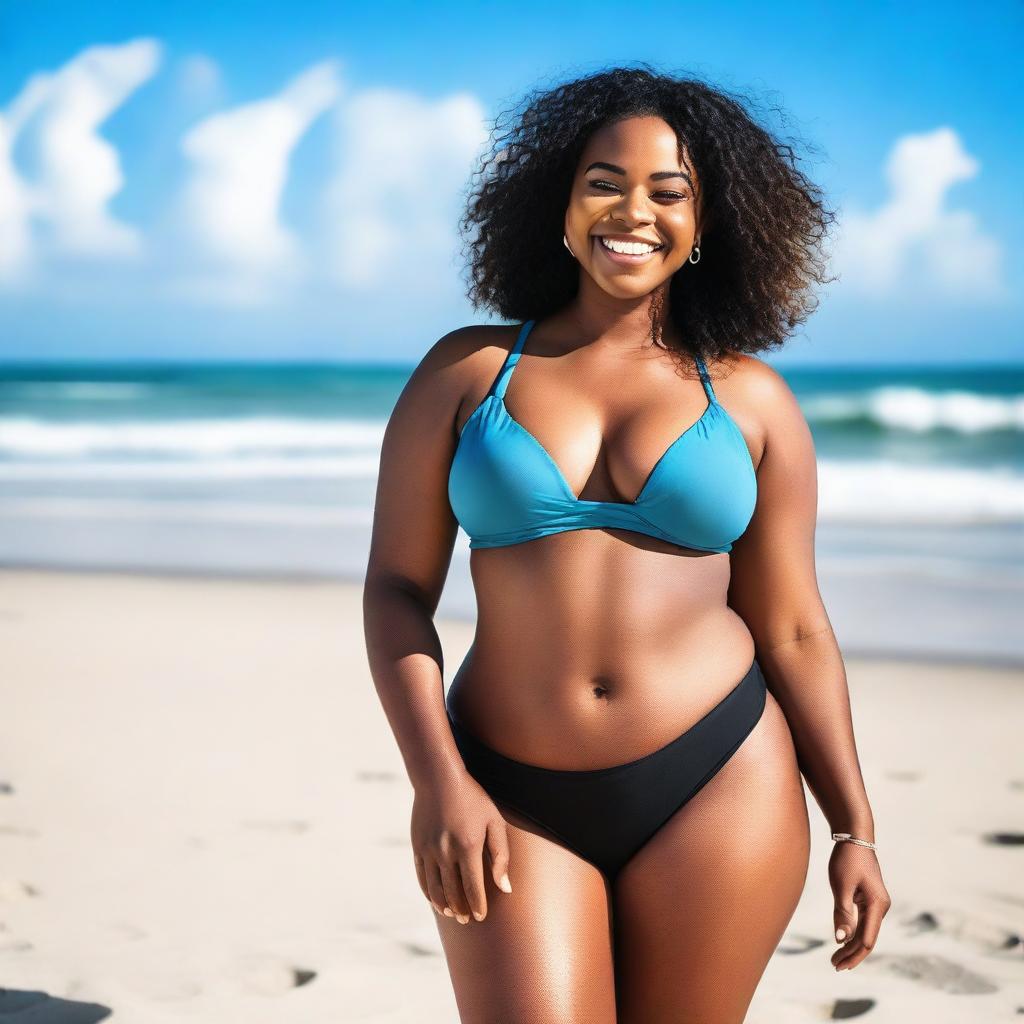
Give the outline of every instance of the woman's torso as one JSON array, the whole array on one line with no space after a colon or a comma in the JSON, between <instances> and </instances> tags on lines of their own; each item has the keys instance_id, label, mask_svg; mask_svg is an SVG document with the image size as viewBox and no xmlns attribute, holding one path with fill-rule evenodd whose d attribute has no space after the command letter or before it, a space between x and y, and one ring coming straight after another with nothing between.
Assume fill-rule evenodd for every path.
<instances>
[{"instance_id":1,"label":"woman's torso","mask_svg":"<svg viewBox=\"0 0 1024 1024\"><path fill-rule=\"evenodd\" d=\"M627 529L568 530L510 546L473 550L470 565L477 602L477 624L473 643L453 679L446 703L452 716L487 745L517 760L552 768L586 770L629 761L657 749L689 727L732 689L749 667L754 655L753 639L742 619L728 606L729 554L700 552ZM555 359L532 358L545 352L544 340L534 339L509 384L506 401L515 418L540 440L577 494L597 500L615 500L615 490L635 495L669 439L699 418L706 404L698 375L684 380L667 353L570 352ZM459 433L484 396L490 377L464 400L456 425ZM598 465L584 478L599 447Z\"/></svg>"}]
</instances>

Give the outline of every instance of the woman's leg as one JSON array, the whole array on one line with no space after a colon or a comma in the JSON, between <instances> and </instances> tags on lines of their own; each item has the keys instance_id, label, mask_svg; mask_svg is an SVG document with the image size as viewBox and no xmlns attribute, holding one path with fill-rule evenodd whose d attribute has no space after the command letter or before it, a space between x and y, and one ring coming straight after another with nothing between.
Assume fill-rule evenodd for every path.
<instances>
[{"instance_id":1,"label":"woman's leg","mask_svg":"<svg viewBox=\"0 0 1024 1024\"><path fill-rule=\"evenodd\" d=\"M485 921L460 924L452 918L435 915L454 990L462 1024L581 1024L616 1024L616 1015L608 886L602 873L536 824L501 803L496 803L508 823L512 894L500 892L486 870L487 910Z\"/></svg>"},{"instance_id":2,"label":"woman's leg","mask_svg":"<svg viewBox=\"0 0 1024 1024\"><path fill-rule=\"evenodd\" d=\"M618 1024L742 1024L758 982L796 907L806 879L810 841L806 802L790 731L780 707L769 692L761 720L719 772L634 855L615 879L614 906Z\"/></svg>"}]
</instances>

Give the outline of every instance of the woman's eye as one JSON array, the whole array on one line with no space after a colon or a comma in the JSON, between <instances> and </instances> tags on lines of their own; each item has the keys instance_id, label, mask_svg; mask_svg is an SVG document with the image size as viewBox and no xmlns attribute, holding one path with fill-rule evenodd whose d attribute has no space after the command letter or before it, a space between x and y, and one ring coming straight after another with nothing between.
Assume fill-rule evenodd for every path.
<instances>
[{"instance_id":1,"label":"woman's eye","mask_svg":"<svg viewBox=\"0 0 1024 1024\"><path fill-rule=\"evenodd\" d=\"M617 186L613 183L601 180L595 180L587 182L591 187L598 190L607 191L618 191ZM654 195L671 200L684 200L690 198L686 195L671 191L662 190Z\"/></svg>"}]
</instances>

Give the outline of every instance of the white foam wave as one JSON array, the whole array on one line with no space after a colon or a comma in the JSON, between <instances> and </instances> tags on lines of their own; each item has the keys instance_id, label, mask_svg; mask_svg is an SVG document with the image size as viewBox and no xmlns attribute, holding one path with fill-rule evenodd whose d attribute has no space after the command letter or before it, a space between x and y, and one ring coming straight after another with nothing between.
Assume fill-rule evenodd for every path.
<instances>
[{"instance_id":1,"label":"white foam wave","mask_svg":"<svg viewBox=\"0 0 1024 1024\"><path fill-rule=\"evenodd\" d=\"M347 419L322 420L260 417L235 419L202 419L116 422L112 423L46 421L28 418L0 418L0 452L13 457L74 457L137 454L161 455L201 459L226 455L295 452L321 452L379 448L385 425L382 421Z\"/></svg>"},{"instance_id":2,"label":"white foam wave","mask_svg":"<svg viewBox=\"0 0 1024 1024\"><path fill-rule=\"evenodd\" d=\"M964 467L916 465L893 461L818 459L819 498L818 512L820 521L862 523L941 523L1024 522L1024 476L1008 470L981 470Z\"/></svg>"},{"instance_id":3,"label":"white foam wave","mask_svg":"<svg viewBox=\"0 0 1024 1024\"><path fill-rule=\"evenodd\" d=\"M368 508L304 506L251 502L164 502L148 500L87 499L21 499L0 502L0 518L21 518L80 521L84 520L207 523L228 523L303 527L366 526L372 524L372 510Z\"/></svg>"},{"instance_id":4,"label":"white foam wave","mask_svg":"<svg viewBox=\"0 0 1024 1024\"><path fill-rule=\"evenodd\" d=\"M818 514L821 522L895 524L1024 523L1024 476L1006 469L980 469L948 465L920 465L886 460L845 460L818 458L819 499ZM327 456L247 456L181 460L114 459L91 461L37 459L0 462L0 482L61 484L147 481L214 482L273 480L297 480L374 481L379 469L379 451L374 450Z\"/></svg>"},{"instance_id":5,"label":"white foam wave","mask_svg":"<svg viewBox=\"0 0 1024 1024\"><path fill-rule=\"evenodd\" d=\"M71 462L0 462L0 481L173 481L293 479L368 479L376 476L379 465L379 454L373 453L331 457L253 458L155 462L139 461Z\"/></svg>"},{"instance_id":6,"label":"white foam wave","mask_svg":"<svg viewBox=\"0 0 1024 1024\"><path fill-rule=\"evenodd\" d=\"M812 423L839 423L866 419L885 429L895 429L923 433L941 429L967 434L974 434L999 430L1024 430L1024 395L999 397L967 391L934 392L912 387L882 387L857 395L825 395L804 399L801 404L805 417Z\"/></svg>"}]
</instances>

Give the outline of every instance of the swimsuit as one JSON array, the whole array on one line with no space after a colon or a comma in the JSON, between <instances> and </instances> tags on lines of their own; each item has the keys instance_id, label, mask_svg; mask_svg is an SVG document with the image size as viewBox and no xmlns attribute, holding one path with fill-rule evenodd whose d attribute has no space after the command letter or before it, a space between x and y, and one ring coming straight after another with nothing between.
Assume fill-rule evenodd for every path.
<instances>
[{"instance_id":1,"label":"swimsuit","mask_svg":"<svg viewBox=\"0 0 1024 1024\"><path fill-rule=\"evenodd\" d=\"M695 359L709 404L700 419L677 437L657 461L637 497L629 502L578 499L549 453L504 407L505 390L535 320L526 321L490 389L467 421L459 437L449 473L448 494L455 517L470 536L470 549L507 546L570 530L616 528L646 534L693 550L727 553L753 516L757 493L756 473L742 432L716 398L703 360ZM758 722L765 706L767 686L756 658L738 684L695 724L660 749L630 762L596 770L553 770L511 759L483 743L448 714L452 734L470 775L492 796L543 827L613 880L633 855L721 769Z\"/></svg>"},{"instance_id":2,"label":"swimsuit","mask_svg":"<svg viewBox=\"0 0 1024 1024\"><path fill-rule=\"evenodd\" d=\"M660 749L638 759L612 767L593 770L550 769L514 760L487 746L448 715L449 726L468 771L493 799L505 803L554 834L568 847L603 872L611 881L642 846L717 773L756 725L766 704L766 684L756 658L739 684L695 724Z\"/></svg>"},{"instance_id":3,"label":"swimsuit","mask_svg":"<svg viewBox=\"0 0 1024 1024\"><path fill-rule=\"evenodd\" d=\"M554 460L533 435L508 414L503 397L534 321L525 322L491 389L463 427L449 472L448 495L452 511L470 537L470 549L512 545L568 530L615 527L645 534L689 548L712 552L729 552L733 541L743 533L753 513L757 490L755 471L742 432L716 398L703 360L695 359L708 401L704 414L670 445L654 466L637 498L630 502L596 501L577 498Z\"/></svg>"}]
</instances>

